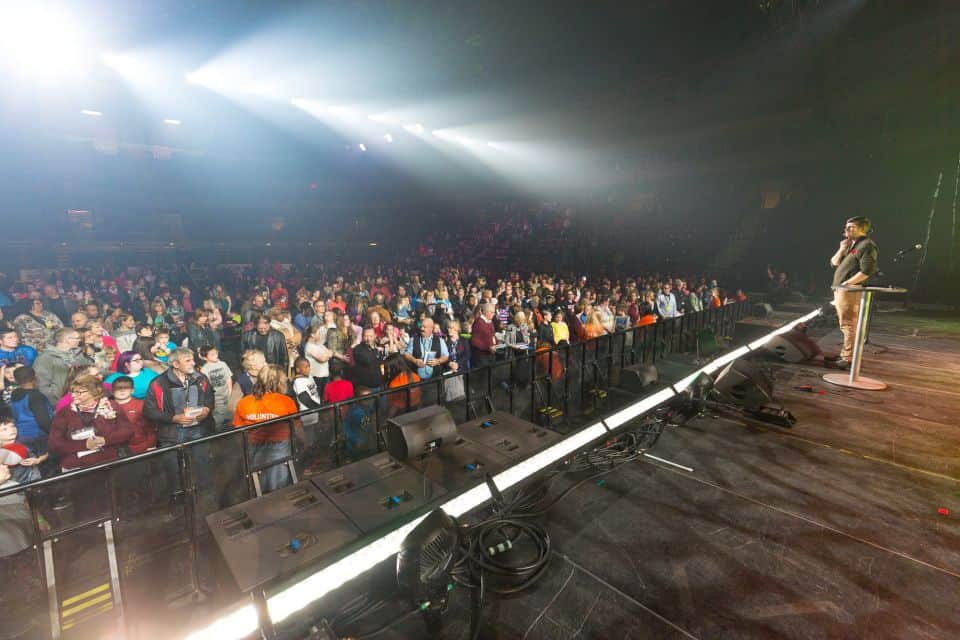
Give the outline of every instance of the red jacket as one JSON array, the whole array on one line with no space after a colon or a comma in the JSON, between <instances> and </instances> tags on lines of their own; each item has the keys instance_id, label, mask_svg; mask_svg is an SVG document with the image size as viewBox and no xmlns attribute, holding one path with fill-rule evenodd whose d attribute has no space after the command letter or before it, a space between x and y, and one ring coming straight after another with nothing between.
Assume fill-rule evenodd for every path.
<instances>
[{"instance_id":1,"label":"red jacket","mask_svg":"<svg viewBox=\"0 0 960 640\"><path fill-rule=\"evenodd\" d=\"M471 347L474 353L478 353L488 355L493 352L495 328L492 322L488 322L480 315L474 321L471 330Z\"/></svg>"},{"instance_id":2,"label":"red jacket","mask_svg":"<svg viewBox=\"0 0 960 640\"><path fill-rule=\"evenodd\" d=\"M114 410L125 415L132 428L132 436L128 444L131 453L142 453L157 446L157 427L147 420L143 414L144 401L132 398L124 404L111 400Z\"/></svg>"},{"instance_id":3,"label":"red jacket","mask_svg":"<svg viewBox=\"0 0 960 640\"><path fill-rule=\"evenodd\" d=\"M49 434L48 443L49 450L60 458L60 466L65 469L87 467L117 459L119 446L128 443L133 435L133 430L124 413L116 413L112 418L100 415L86 414L82 415L71 406L63 409L54 417ZM103 449L79 458L76 453L88 450L85 439L75 440L70 437L73 432L87 428L92 425L96 435L103 437L106 441ZM108 400L106 406L113 408Z\"/></svg>"}]
</instances>

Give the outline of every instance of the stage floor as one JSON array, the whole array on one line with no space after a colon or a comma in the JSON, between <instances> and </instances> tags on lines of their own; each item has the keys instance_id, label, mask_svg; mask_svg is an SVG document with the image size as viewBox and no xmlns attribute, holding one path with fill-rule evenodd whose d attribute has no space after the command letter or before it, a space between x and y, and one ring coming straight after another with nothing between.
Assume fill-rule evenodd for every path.
<instances>
[{"instance_id":1,"label":"stage floor","mask_svg":"<svg viewBox=\"0 0 960 640\"><path fill-rule=\"evenodd\" d=\"M632 463L607 476L603 486L591 483L579 488L542 520L553 540L555 558L546 576L532 589L510 599L489 599L483 611L482 638L523 639L604 638L891 638L960 638L960 382L960 320L882 312L877 318L862 373L885 380L891 387L883 392L850 391L822 382L820 365L776 365L776 399L799 419L792 429L752 425L737 420L700 419L666 431L652 454L694 468L692 474L652 461ZM457 589L443 638L468 638L469 600L466 590ZM424 626L415 618L378 637L425 638ZM836 351L840 331L833 331L820 341L827 351ZM812 384L814 393L795 390L795 386Z\"/></svg>"}]
</instances>

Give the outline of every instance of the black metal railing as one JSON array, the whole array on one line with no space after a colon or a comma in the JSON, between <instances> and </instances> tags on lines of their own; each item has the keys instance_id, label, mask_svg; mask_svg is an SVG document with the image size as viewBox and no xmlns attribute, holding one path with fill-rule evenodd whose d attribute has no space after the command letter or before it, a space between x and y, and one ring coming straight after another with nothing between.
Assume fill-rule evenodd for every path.
<instances>
[{"instance_id":1,"label":"black metal railing","mask_svg":"<svg viewBox=\"0 0 960 640\"><path fill-rule=\"evenodd\" d=\"M436 403L449 408L458 423L499 409L564 432L582 423L589 415L609 410L632 397L615 391L622 368L639 363L652 363L670 354L696 350L703 330L729 337L747 305L737 303L547 350L518 354L508 348L493 364L355 398L298 415L303 429L291 429L289 417L218 433L200 439L0 491L0 597L17 608L18 618L35 627L25 638L173 637L173 620L189 621L194 613L236 600L240 596L224 568L203 519L208 515L261 494L264 471L279 467L290 483L384 449L383 429L390 417ZM277 424L286 428L285 446L277 446L268 460L255 460L250 435Z\"/></svg>"}]
</instances>

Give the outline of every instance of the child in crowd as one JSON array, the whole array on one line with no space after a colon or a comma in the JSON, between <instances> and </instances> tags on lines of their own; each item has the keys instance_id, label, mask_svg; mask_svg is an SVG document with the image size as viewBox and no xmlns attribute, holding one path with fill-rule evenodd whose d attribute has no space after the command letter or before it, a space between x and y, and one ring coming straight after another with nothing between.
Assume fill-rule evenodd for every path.
<instances>
[{"instance_id":1,"label":"child in crowd","mask_svg":"<svg viewBox=\"0 0 960 640\"><path fill-rule=\"evenodd\" d=\"M323 401L318 391L316 382L311 375L311 368L309 360L302 356L298 356L294 362L295 377L293 383L293 389L298 405L299 411L305 411L321 407ZM301 417L302 423L305 427L315 425L319 419L319 415L315 413Z\"/></svg>"},{"instance_id":2,"label":"child in crowd","mask_svg":"<svg viewBox=\"0 0 960 640\"><path fill-rule=\"evenodd\" d=\"M131 454L138 454L155 448L157 440L157 430L155 425L147 420L143 414L144 400L133 398L134 386L134 380L126 375L115 378L112 387L112 403L115 413L125 415L133 430L133 435L126 445Z\"/></svg>"},{"instance_id":3,"label":"child in crowd","mask_svg":"<svg viewBox=\"0 0 960 640\"><path fill-rule=\"evenodd\" d=\"M228 426L232 416L228 408L228 402L233 384L232 371L226 363L220 360L218 350L212 346L205 346L200 348L199 353L202 362L201 371L210 381L214 391L214 400L215 404L213 414L214 421L218 428Z\"/></svg>"},{"instance_id":4,"label":"child in crowd","mask_svg":"<svg viewBox=\"0 0 960 640\"><path fill-rule=\"evenodd\" d=\"M163 327L156 328L155 338L156 342L152 350L157 360L166 364L169 354L176 348L176 344L171 341L170 336L170 329Z\"/></svg>"},{"instance_id":5,"label":"child in crowd","mask_svg":"<svg viewBox=\"0 0 960 640\"><path fill-rule=\"evenodd\" d=\"M46 461L49 455L45 452L39 456L36 451L19 441L17 429L13 416L0 416L0 463L6 466L10 472L11 480L16 483L23 484L39 480L41 476L39 465Z\"/></svg>"},{"instance_id":6,"label":"child in crowd","mask_svg":"<svg viewBox=\"0 0 960 640\"><path fill-rule=\"evenodd\" d=\"M370 451L371 443L371 437L376 431L374 424L375 407L373 397L351 404L343 421L343 431L346 454L349 459L354 460L361 458ZM357 392L357 397L370 396L371 392L367 387L358 387Z\"/></svg>"},{"instance_id":7,"label":"child in crowd","mask_svg":"<svg viewBox=\"0 0 960 640\"><path fill-rule=\"evenodd\" d=\"M11 395L11 410L18 434L17 440L36 455L42 456L41 462L47 461L47 441L54 411L46 397L37 388L37 378L34 369L28 366L16 368L14 376L17 387Z\"/></svg>"},{"instance_id":8,"label":"child in crowd","mask_svg":"<svg viewBox=\"0 0 960 640\"><path fill-rule=\"evenodd\" d=\"M0 366L0 410L9 411L9 407L12 397L12 393L17 387L14 377L14 372L24 365L17 363L13 363L5 366Z\"/></svg>"},{"instance_id":9,"label":"child in crowd","mask_svg":"<svg viewBox=\"0 0 960 640\"><path fill-rule=\"evenodd\" d=\"M342 362L331 360L330 373L331 374L330 381L325 385L323 393L323 401L330 403L338 403L353 397L354 395L354 388L352 382L344 379L344 375L346 367Z\"/></svg>"}]
</instances>

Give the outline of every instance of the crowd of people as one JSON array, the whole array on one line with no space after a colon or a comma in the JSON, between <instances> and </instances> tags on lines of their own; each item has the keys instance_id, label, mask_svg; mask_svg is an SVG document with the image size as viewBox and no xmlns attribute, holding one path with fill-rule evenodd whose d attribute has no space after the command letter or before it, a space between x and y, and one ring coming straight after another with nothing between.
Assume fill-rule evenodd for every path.
<instances>
[{"instance_id":1,"label":"crowd of people","mask_svg":"<svg viewBox=\"0 0 960 640\"><path fill-rule=\"evenodd\" d=\"M495 277L474 267L454 266L450 259L432 263L422 255L428 269L413 269L408 261L388 266L323 264L156 268L108 266L51 271L36 279L14 282L0 293L0 436L11 473L7 483L25 483L73 469L200 438L220 430L249 425L492 363L500 351L535 351L584 340L746 298L740 289L728 295L708 276L680 277L657 274L617 278L510 272ZM260 467L290 455L290 428L301 429L300 420L290 420L249 434L251 463ZM263 471L263 490L276 489L290 480L285 466L277 465ZM385 404L388 416L419 400L420 389L412 399Z\"/></svg>"}]
</instances>

